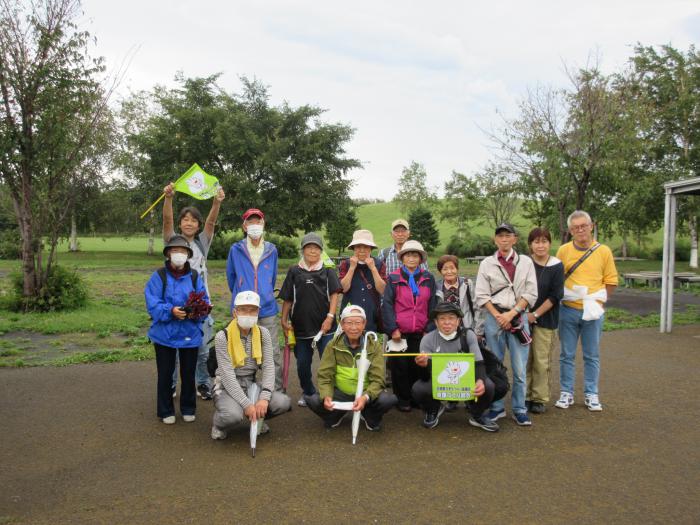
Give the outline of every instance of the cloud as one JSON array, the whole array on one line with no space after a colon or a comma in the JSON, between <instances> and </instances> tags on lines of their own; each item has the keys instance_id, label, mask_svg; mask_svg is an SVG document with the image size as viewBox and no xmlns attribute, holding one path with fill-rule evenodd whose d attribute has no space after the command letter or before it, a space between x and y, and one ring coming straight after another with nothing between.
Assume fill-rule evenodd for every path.
<instances>
[{"instance_id":1,"label":"cloud","mask_svg":"<svg viewBox=\"0 0 700 525\"><path fill-rule=\"evenodd\" d=\"M559 86L567 85L564 65L584 65L591 52L599 52L606 72L623 67L637 41L649 45L671 43L683 49L699 38L700 17L695 0L646 0L567 2L548 0L537 1L465 2L452 0L436 3L401 1L337 3L308 0L271 0L263 2L162 0L109 2L83 0L87 28L98 37L97 51L107 57L109 67L116 67L134 44L141 46L129 69L126 85L147 89L157 83L170 85L177 70L191 77L223 72L220 82L226 90L239 91L238 75L254 76L269 85L273 103L312 104L328 109L325 120L350 124L357 130L347 152L365 163L365 169L354 172L354 196L393 197L402 168L414 160L425 164L431 185L442 186L452 169L471 174L491 157L488 140L480 129L490 129L501 120L496 111L515 118L518 100L537 84Z\"/></svg>"}]
</instances>

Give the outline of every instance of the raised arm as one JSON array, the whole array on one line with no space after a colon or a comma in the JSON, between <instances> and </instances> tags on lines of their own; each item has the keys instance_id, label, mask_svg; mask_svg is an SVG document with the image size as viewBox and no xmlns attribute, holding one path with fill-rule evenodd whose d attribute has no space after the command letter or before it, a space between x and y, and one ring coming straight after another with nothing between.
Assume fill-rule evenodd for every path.
<instances>
[{"instance_id":1,"label":"raised arm","mask_svg":"<svg viewBox=\"0 0 700 525\"><path fill-rule=\"evenodd\" d=\"M207 236L210 242L213 237L216 223L220 209L221 203L225 199L225 194L223 188L219 187L217 194L213 199L212 206L208 215L206 219L205 224L203 231Z\"/></svg>"},{"instance_id":2,"label":"raised arm","mask_svg":"<svg viewBox=\"0 0 700 525\"><path fill-rule=\"evenodd\" d=\"M173 199L175 191L173 183L171 182L164 188L163 192L165 195L163 207L163 216L162 233L163 239L166 243L174 234Z\"/></svg>"}]
</instances>

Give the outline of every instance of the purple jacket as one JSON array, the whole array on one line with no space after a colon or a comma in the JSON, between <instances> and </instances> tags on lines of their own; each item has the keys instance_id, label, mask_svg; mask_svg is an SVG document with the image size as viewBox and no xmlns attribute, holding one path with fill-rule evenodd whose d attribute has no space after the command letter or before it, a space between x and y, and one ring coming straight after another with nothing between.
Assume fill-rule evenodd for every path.
<instances>
[{"instance_id":1,"label":"purple jacket","mask_svg":"<svg viewBox=\"0 0 700 525\"><path fill-rule=\"evenodd\" d=\"M434 329L433 323L429 321L429 315L437 301L435 280L432 274L424 269L415 279L419 289L419 294L414 298L408 282L408 275L400 269L389 275L383 297L382 312L385 333L389 335L398 328L402 333L424 333Z\"/></svg>"}]
</instances>

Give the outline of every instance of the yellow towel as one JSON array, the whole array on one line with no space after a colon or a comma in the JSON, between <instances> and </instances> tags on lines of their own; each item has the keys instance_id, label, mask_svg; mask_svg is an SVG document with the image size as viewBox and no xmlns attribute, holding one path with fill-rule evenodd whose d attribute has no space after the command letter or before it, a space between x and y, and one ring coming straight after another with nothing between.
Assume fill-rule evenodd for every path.
<instances>
[{"instance_id":1,"label":"yellow towel","mask_svg":"<svg viewBox=\"0 0 700 525\"><path fill-rule=\"evenodd\" d=\"M246 355L244 347L241 340L239 327L235 319L227 326L227 349L232 361L234 368L238 368L244 365ZM261 333L257 324L252 327L253 334L252 343L252 358L260 365L262 361L261 340Z\"/></svg>"}]
</instances>

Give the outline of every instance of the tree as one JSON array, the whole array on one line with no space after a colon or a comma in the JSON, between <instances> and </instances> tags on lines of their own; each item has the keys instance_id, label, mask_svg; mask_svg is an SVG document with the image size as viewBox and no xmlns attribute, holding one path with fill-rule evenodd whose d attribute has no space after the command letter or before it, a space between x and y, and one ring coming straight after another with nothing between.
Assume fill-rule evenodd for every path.
<instances>
[{"instance_id":1,"label":"tree","mask_svg":"<svg viewBox=\"0 0 700 525\"><path fill-rule=\"evenodd\" d=\"M411 227L411 237L419 241L423 246L426 251L431 252L438 246L440 241L439 236L432 213L427 207L416 207L409 215L408 221Z\"/></svg>"},{"instance_id":2,"label":"tree","mask_svg":"<svg viewBox=\"0 0 700 525\"><path fill-rule=\"evenodd\" d=\"M80 13L79 0L42 0L29 4L15 0L1 0L0 5L0 91L2 98L0 109L0 174L9 191L22 240L23 296L27 299L37 297L51 270L59 236L66 231L66 224L81 189L100 176L111 136L108 104L109 89L106 93L97 77L104 71L102 59L91 59L88 48L90 34L77 30L76 20ZM44 265L42 259L44 237L49 241L49 255Z\"/></svg>"},{"instance_id":3,"label":"tree","mask_svg":"<svg viewBox=\"0 0 700 525\"><path fill-rule=\"evenodd\" d=\"M354 208L350 206L339 206L339 211L333 219L327 222L326 231L326 236L328 244L331 248L338 250L338 257L341 253L351 241L354 231L359 229L356 212Z\"/></svg>"},{"instance_id":4,"label":"tree","mask_svg":"<svg viewBox=\"0 0 700 525\"><path fill-rule=\"evenodd\" d=\"M637 45L632 59L633 71L633 80L639 91L640 98L649 104L652 118L650 133L652 145L650 149L653 163L665 176L665 180L681 179L700 175L700 53L692 45L685 54L669 45L662 46L658 51L652 47ZM679 218L688 224L691 241L690 267L698 268L698 218L700 211L696 200L683 198L679 207Z\"/></svg>"},{"instance_id":5,"label":"tree","mask_svg":"<svg viewBox=\"0 0 700 525\"><path fill-rule=\"evenodd\" d=\"M468 233L468 222L480 218L482 215L484 203L477 181L453 170L450 179L444 183L444 188L445 196L442 202L442 206L439 213L441 219L453 222L457 227L457 237L461 238Z\"/></svg>"},{"instance_id":6,"label":"tree","mask_svg":"<svg viewBox=\"0 0 700 525\"><path fill-rule=\"evenodd\" d=\"M266 215L266 229L290 236L298 230L318 229L335 214L338 203L347 200L351 182L347 177L348 170L361 167L360 161L346 157L345 146L354 133L351 127L341 124L323 123L320 119L325 110L307 105L294 108L285 103L278 107L270 106L267 88L259 82L242 78L243 90L241 94L227 93L216 84L218 75L202 78L187 78L178 74L176 88L157 87L151 92L138 92L122 105L121 122L124 136L119 157L120 164L132 183L151 200L160 193L167 182L176 179L194 162L219 179L227 194L226 205L221 209L220 219L225 229L239 227L241 210L254 206L263 209ZM179 195L179 204L191 202Z\"/></svg>"},{"instance_id":7,"label":"tree","mask_svg":"<svg viewBox=\"0 0 700 525\"><path fill-rule=\"evenodd\" d=\"M435 190L427 186L427 173L423 165L413 160L408 168L404 167L398 184L399 189L398 193L394 196L393 200L399 207L404 214L410 214L415 208L430 206L437 204L437 195Z\"/></svg>"},{"instance_id":8,"label":"tree","mask_svg":"<svg viewBox=\"0 0 700 525\"><path fill-rule=\"evenodd\" d=\"M494 228L503 223L511 223L518 208L519 195L517 183L514 177L507 169L502 166L491 163L482 171L475 175L475 179L481 190L484 213L486 217L485 222Z\"/></svg>"},{"instance_id":9,"label":"tree","mask_svg":"<svg viewBox=\"0 0 700 525\"><path fill-rule=\"evenodd\" d=\"M622 93L611 86L612 78L602 74L595 63L592 67L567 72L570 83L569 89L551 89L539 88L529 93L527 98L520 103L520 116L512 121L505 120L502 131L489 135L501 149L498 161L518 177L526 200L536 199L549 201L545 208L556 211L558 217L547 222L557 222L562 242L567 239L566 216L574 209L588 209L594 217L600 211L604 211L615 197L617 175L628 170L633 158L629 155L630 145L636 141L636 130L623 118L625 101ZM545 209L529 207L527 213L537 216Z\"/></svg>"}]
</instances>

